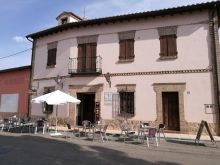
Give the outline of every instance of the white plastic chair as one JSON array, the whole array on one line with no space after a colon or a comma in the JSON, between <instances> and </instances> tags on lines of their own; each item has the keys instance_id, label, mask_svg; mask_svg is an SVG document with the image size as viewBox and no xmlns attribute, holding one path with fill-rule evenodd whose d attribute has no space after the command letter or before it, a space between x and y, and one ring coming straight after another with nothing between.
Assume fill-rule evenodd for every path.
<instances>
[{"instance_id":1,"label":"white plastic chair","mask_svg":"<svg viewBox=\"0 0 220 165\"><path fill-rule=\"evenodd\" d=\"M93 142L95 138L95 135L99 135L102 141L104 142L104 137L108 142L108 138L106 134L107 129L108 125L109 124L101 124L103 125L98 125L95 127L94 125L93 132Z\"/></svg>"},{"instance_id":2,"label":"white plastic chair","mask_svg":"<svg viewBox=\"0 0 220 165\"><path fill-rule=\"evenodd\" d=\"M156 143L156 146L158 146L157 132L157 129L155 128L149 128L147 134L146 132L145 136L147 140L147 145L149 148L149 140L154 139Z\"/></svg>"}]
</instances>

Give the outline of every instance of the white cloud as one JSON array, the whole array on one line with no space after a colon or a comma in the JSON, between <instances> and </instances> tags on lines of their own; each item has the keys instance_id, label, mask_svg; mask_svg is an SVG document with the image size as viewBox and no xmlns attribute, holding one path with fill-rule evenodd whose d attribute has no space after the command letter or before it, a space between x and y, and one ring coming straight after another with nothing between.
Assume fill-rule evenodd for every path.
<instances>
[{"instance_id":1,"label":"white cloud","mask_svg":"<svg viewBox=\"0 0 220 165\"><path fill-rule=\"evenodd\" d=\"M15 41L18 43L26 42L27 41L25 37L19 36L14 36L13 39Z\"/></svg>"}]
</instances>

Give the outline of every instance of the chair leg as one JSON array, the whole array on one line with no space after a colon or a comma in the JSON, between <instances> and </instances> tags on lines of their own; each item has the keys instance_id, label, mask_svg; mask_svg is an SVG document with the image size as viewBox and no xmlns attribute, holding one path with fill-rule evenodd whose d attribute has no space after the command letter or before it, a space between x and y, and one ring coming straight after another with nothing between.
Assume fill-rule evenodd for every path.
<instances>
[{"instance_id":1,"label":"chair leg","mask_svg":"<svg viewBox=\"0 0 220 165\"><path fill-rule=\"evenodd\" d=\"M158 146L158 140L156 136L155 139L157 148Z\"/></svg>"},{"instance_id":2,"label":"chair leg","mask_svg":"<svg viewBox=\"0 0 220 165\"><path fill-rule=\"evenodd\" d=\"M149 148L149 139L150 138L146 137L147 141L147 145Z\"/></svg>"},{"instance_id":3,"label":"chair leg","mask_svg":"<svg viewBox=\"0 0 220 165\"><path fill-rule=\"evenodd\" d=\"M165 140L166 140L165 134L163 130L162 131L163 135Z\"/></svg>"},{"instance_id":4,"label":"chair leg","mask_svg":"<svg viewBox=\"0 0 220 165\"><path fill-rule=\"evenodd\" d=\"M100 134L102 141L103 143L104 141L104 139L102 133L100 133Z\"/></svg>"},{"instance_id":5,"label":"chair leg","mask_svg":"<svg viewBox=\"0 0 220 165\"><path fill-rule=\"evenodd\" d=\"M37 134L37 125L35 128L35 134Z\"/></svg>"},{"instance_id":6,"label":"chair leg","mask_svg":"<svg viewBox=\"0 0 220 165\"><path fill-rule=\"evenodd\" d=\"M108 137L105 132L105 137L107 140L108 142Z\"/></svg>"}]
</instances>

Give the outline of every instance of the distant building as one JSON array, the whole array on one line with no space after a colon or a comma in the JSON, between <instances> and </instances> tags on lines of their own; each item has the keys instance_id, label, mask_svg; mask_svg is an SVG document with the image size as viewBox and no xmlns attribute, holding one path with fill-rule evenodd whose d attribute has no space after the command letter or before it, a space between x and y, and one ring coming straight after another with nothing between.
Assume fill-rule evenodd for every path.
<instances>
[{"instance_id":1,"label":"distant building","mask_svg":"<svg viewBox=\"0 0 220 165\"><path fill-rule=\"evenodd\" d=\"M19 117L27 117L28 115L29 93L30 75L31 71L31 66L25 66L21 67L3 70L0 71L0 118L6 118L15 115Z\"/></svg>"},{"instance_id":2,"label":"distant building","mask_svg":"<svg viewBox=\"0 0 220 165\"><path fill-rule=\"evenodd\" d=\"M167 131L185 133L195 133L201 120L206 120L213 132L218 133L219 121L220 58L218 30L219 26L219 13L220 1L180 7L103 18L88 20L84 20L69 12L64 12L57 17L58 26L28 35L27 38L33 39L32 74L32 86L37 88L37 96L58 89L62 90L81 100L81 104L75 109L74 105L59 107L58 116L66 118L79 126L84 119L93 122L100 120L110 124L110 128L117 128L117 119L129 121L134 127L141 121L147 121L154 125L165 123ZM32 104L31 115L36 116L44 115L42 105Z\"/></svg>"}]
</instances>

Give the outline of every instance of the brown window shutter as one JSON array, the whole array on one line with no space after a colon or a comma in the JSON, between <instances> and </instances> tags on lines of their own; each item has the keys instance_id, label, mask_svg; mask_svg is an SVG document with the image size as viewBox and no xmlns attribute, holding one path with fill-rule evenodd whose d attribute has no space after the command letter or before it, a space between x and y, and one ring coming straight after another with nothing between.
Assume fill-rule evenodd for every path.
<instances>
[{"instance_id":1,"label":"brown window shutter","mask_svg":"<svg viewBox=\"0 0 220 165\"><path fill-rule=\"evenodd\" d=\"M47 66L52 66L56 65L56 55L57 49L56 48L54 49L49 49L48 51L48 55Z\"/></svg>"},{"instance_id":2,"label":"brown window shutter","mask_svg":"<svg viewBox=\"0 0 220 165\"><path fill-rule=\"evenodd\" d=\"M96 58L97 48L97 44L95 43L91 43L91 69L92 71L96 71Z\"/></svg>"},{"instance_id":3,"label":"brown window shutter","mask_svg":"<svg viewBox=\"0 0 220 165\"><path fill-rule=\"evenodd\" d=\"M86 44L86 71L90 71L91 69L91 64L92 52L91 43L87 43L89 44Z\"/></svg>"},{"instance_id":4,"label":"brown window shutter","mask_svg":"<svg viewBox=\"0 0 220 165\"><path fill-rule=\"evenodd\" d=\"M130 40L126 40L126 59L133 59L134 57L134 39L128 39Z\"/></svg>"},{"instance_id":5,"label":"brown window shutter","mask_svg":"<svg viewBox=\"0 0 220 165\"><path fill-rule=\"evenodd\" d=\"M78 71L82 72L81 71L85 68L85 62L84 58L85 54L85 44L79 44L78 47L78 54L77 63L77 67Z\"/></svg>"},{"instance_id":6,"label":"brown window shutter","mask_svg":"<svg viewBox=\"0 0 220 165\"><path fill-rule=\"evenodd\" d=\"M129 107L130 111L130 114L134 114L134 93L132 92L130 92L130 109Z\"/></svg>"},{"instance_id":7,"label":"brown window shutter","mask_svg":"<svg viewBox=\"0 0 220 165\"><path fill-rule=\"evenodd\" d=\"M119 54L120 52L119 56L119 60L127 59L126 58L126 40L121 40L119 41L120 49L119 47L120 51Z\"/></svg>"},{"instance_id":8,"label":"brown window shutter","mask_svg":"<svg viewBox=\"0 0 220 165\"><path fill-rule=\"evenodd\" d=\"M168 56L176 56L177 54L177 48L176 39L176 35L171 35L167 37L168 49Z\"/></svg>"},{"instance_id":9,"label":"brown window shutter","mask_svg":"<svg viewBox=\"0 0 220 165\"><path fill-rule=\"evenodd\" d=\"M167 52L168 54L167 49L167 36L161 36L160 39L160 56L167 56L168 55Z\"/></svg>"}]
</instances>

